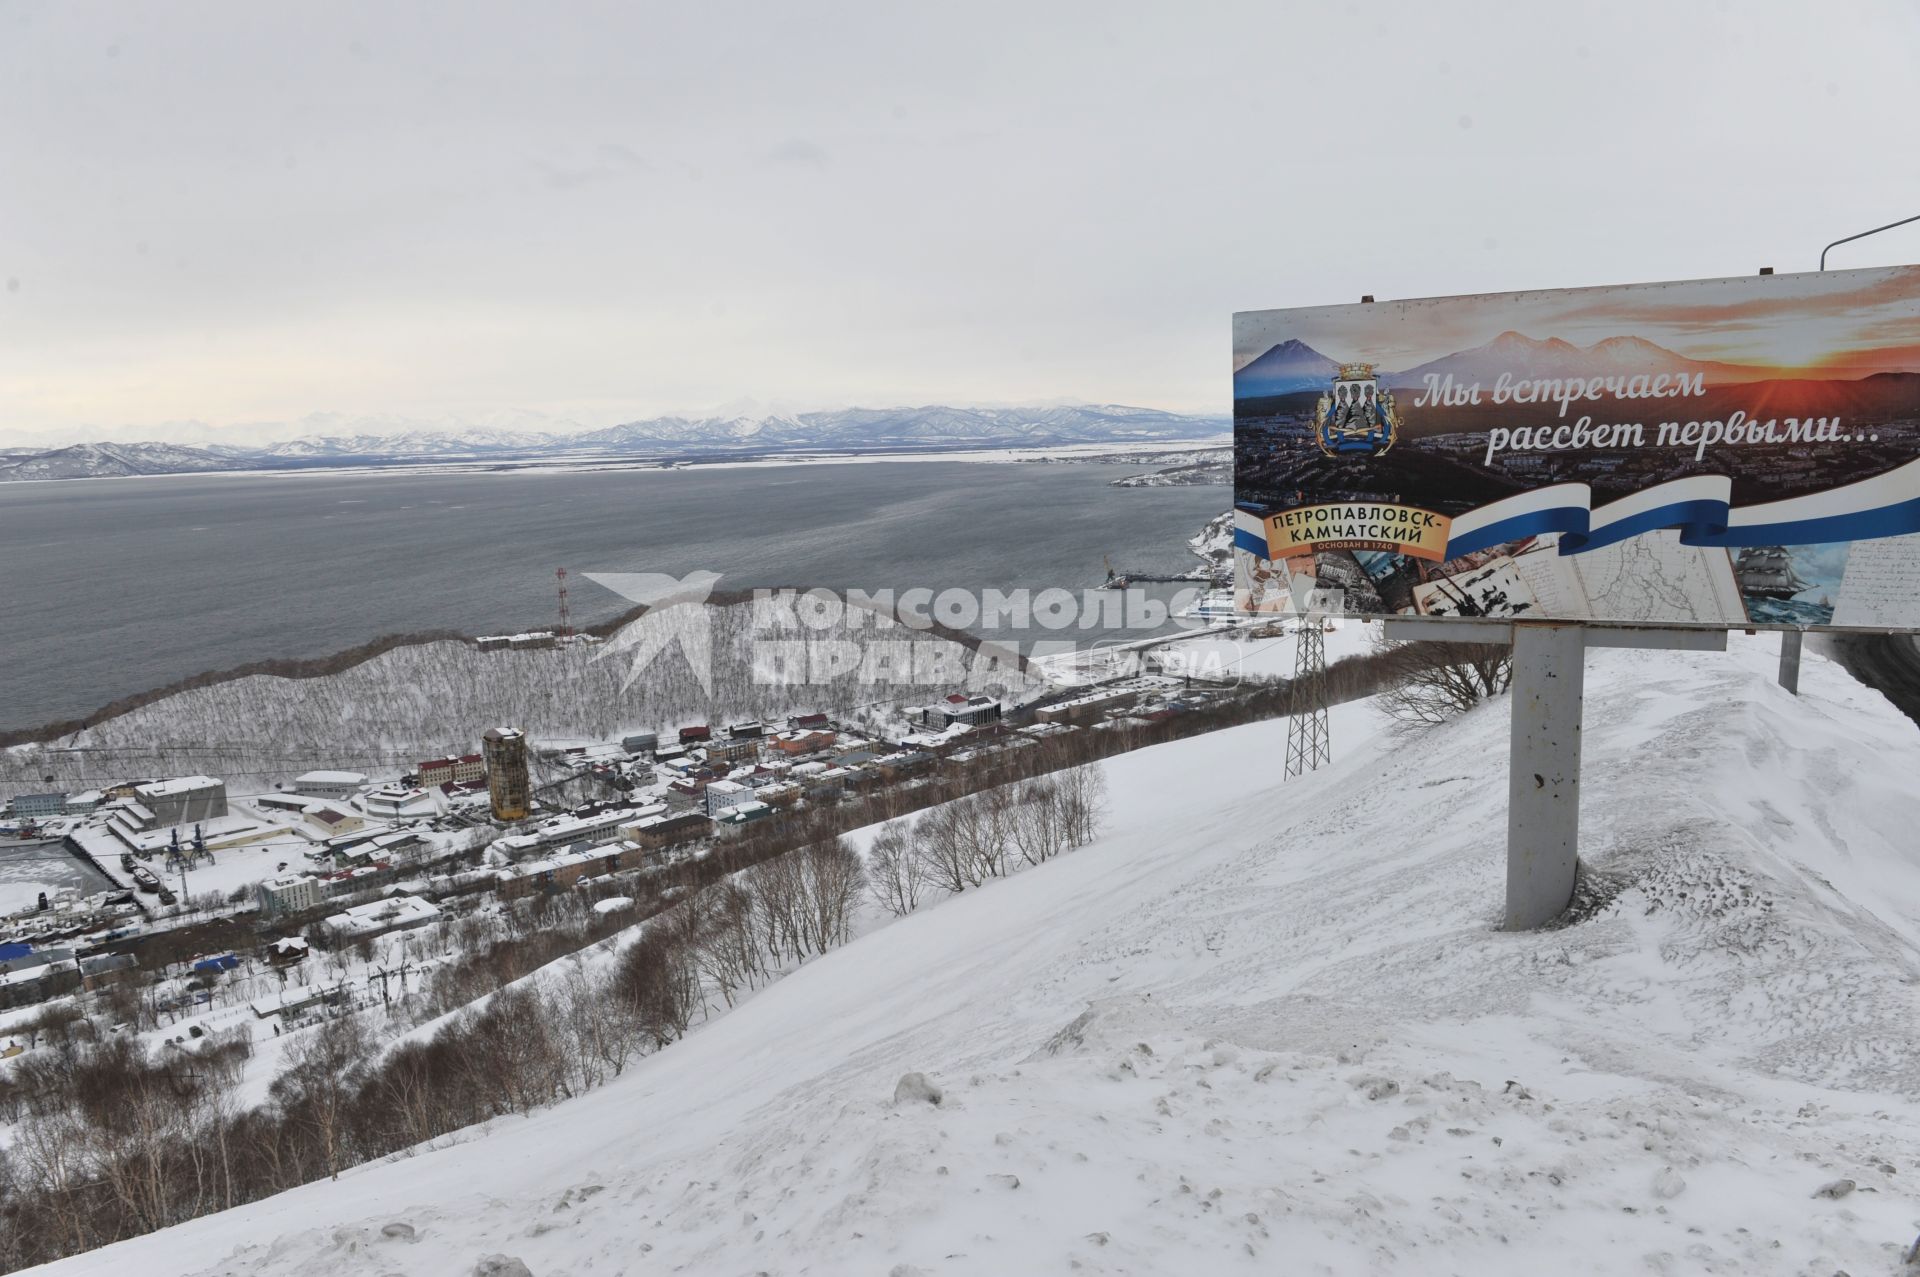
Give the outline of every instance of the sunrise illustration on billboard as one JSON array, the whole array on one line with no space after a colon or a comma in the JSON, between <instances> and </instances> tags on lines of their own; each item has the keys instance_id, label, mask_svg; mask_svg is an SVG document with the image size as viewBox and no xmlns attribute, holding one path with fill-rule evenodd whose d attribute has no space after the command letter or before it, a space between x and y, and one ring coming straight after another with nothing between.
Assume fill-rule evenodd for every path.
<instances>
[{"instance_id":1,"label":"sunrise illustration on billboard","mask_svg":"<svg viewBox=\"0 0 1920 1277\"><path fill-rule=\"evenodd\" d=\"M1237 593L1242 611L1285 610L1303 572L1359 613L1890 628L1920 623L1920 268L1907 267L1238 313L1234 320Z\"/></svg>"}]
</instances>

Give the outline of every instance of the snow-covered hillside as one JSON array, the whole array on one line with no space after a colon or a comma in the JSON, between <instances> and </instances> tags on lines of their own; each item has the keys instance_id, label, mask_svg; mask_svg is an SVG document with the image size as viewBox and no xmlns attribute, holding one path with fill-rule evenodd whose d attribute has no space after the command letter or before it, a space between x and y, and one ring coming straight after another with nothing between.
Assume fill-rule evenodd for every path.
<instances>
[{"instance_id":1,"label":"snow-covered hillside","mask_svg":"<svg viewBox=\"0 0 1920 1277\"><path fill-rule=\"evenodd\" d=\"M0 481L88 478L206 472L234 468L226 456L207 450L164 443L103 443L78 445L38 451L0 454Z\"/></svg>"},{"instance_id":2,"label":"snow-covered hillside","mask_svg":"<svg viewBox=\"0 0 1920 1277\"><path fill-rule=\"evenodd\" d=\"M263 787L314 767L350 767L377 773L449 750L465 751L492 723L518 723L540 742L608 740L625 731L666 729L689 722L818 711L850 712L857 706L959 688L1019 696L1032 681L1013 664L1011 648L983 652L934 632L895 626L882 632L867 613L853 610L824 629L803 625L775 599L698 607L671 607L629 623L602 644L557 649L483 650L455 639L400 646L333 674L297 679L258 674L176 692L52 743L0 750L0 796L55 782L75 791L132 773L181 774L203 771ZM852 664L828 670L825 661L850 646Z\"/></svg>"},{"instance_id":3,"label":"snow-covered hillside","mask_svg":"<svg viewBox=\"0 0 1920 1277\"><path fill-rule=\"evenodd\" d=\"M1580 921L1546 933L1499 933L1507 717L1501 704L1421 736L1383 732L1365 702L1334 710L1334 767L1282 785L1283 722L1250 726L1110 760L1110 832L1093 846L884 926L806 966L591 1095L469 1139L52 1266L61 1275L149 1272L252 1275L471 1274L486 1256L515 1256L531 1274L694 1273L1738 1273L1894 1273L1920 1225L1912 1184L1920 1177L1920 859L1913 836L1920 739L1913 725L1826 660L1809 657L1799 700L1773 685L1774 640L1736 638L1730 654L1598 653L1590 661L1584 837L1593 895ZM943 1094L938 1105L894 1094L905 1073L924 1072Z\"/></svg>"}]
</instances>

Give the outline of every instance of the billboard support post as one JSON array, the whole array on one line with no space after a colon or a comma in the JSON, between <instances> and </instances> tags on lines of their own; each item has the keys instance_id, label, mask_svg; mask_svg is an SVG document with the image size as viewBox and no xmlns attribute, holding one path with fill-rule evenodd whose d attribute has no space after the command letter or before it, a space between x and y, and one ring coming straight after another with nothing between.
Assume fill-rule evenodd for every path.
<instances>
[{"instance_id":1,"label":"billboard support post","mask_svg":"<svg viewBox=\"0 0 1920 1277\"><path fill-rule=\"evenodd\" d=\"M1579 624L1545 625L1526 624L1513 627L1512 654L1509 796L1505 929L1526 930L1541 926L1562 912L1573 897L1577 867L1585 633Z\"/></svg>"},{"instance_id":2,"label":"billboard support post","mask_svg":"<svg viewBox=\"0 0 1920 1277\"><path fill-rule=\"evenodd\" d=\"M1505 929L1524 930L1542 927L1563 913L1572 901L1578 873L1578 816L1585 651L1590 647L1725 651L1727 638L1725 629L1676 626L1522 622L1488 619L1386 617L1383 631L1387 640L1511 644L1514 670L1509 691L1511 709Z\"/></svg>"},{"instance_id":3,"label":"billboard support post","mask_svg":"<svg viewBox=\"0 0 1920 1277\"><path fill-rule=\"evenodd\" d=\"M1797 695L1803 642L1803 632L1797 629L1783 631L1782 637L1778 678L1779 685L1792 694Z\"/></svg>"}]
</instances>

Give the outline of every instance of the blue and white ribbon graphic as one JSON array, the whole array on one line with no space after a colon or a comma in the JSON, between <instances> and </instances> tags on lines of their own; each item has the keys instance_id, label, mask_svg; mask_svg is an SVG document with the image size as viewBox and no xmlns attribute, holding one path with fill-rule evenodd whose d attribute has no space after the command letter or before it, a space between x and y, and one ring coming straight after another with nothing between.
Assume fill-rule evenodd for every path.
<instances>
[{"instance_id":1,"label":"blue and white ribbon graphic","mask_svg":"<svg viewBox=\"0 0 1920 1277\"><path fill-rule=\"evenodd\" d=\"M1269 557L1269 546L1266 535L1264 519L1258 514L1236 507L1234 514L1234 548L1238 551L1244 551L1264 560Z\"/></svg>"},{"instance_id":2,"label":"blue and white ribbon graphic","mask_svg":"<svg viewBox=\"0 0 1920 1277\"><path fill-rule=\"evenodd\" d=\"M1588 485L1576 483L1556 485L1495 502L1453 519L1446 553L1449 559L1546 532L1560 532L1560 553L1572 554L1609 545L1647 531L1678 528L1683 545L1731 547L1767 544L1817 544L1871 539L1920 532L1920 462L1912 462L1886 473L1829 491L1736 508L1731 505L1731 479L1725 476L1697 476L1674 480L1593 509Z\"/></svg>"},{"instance_id":3,"label":"blue and white ribbon graphic","mask_svg":"<svg viewBox=\"0 0 1920 1277\"><path fill-rule=\"evenodd\" d=\"M1828 491L1735 508L1731 501L1732 480L1726 476L1693 476L1664 483L1595 508L1591 504L1591 489L1584 483L1565 483L1530 491L1475 509L1452 520L1446 554L1450 560L1498 545L1548 533L1559 533L1559 553L1574 554L1610 545L1648 531L1678 528L1683 545L1733 547L1769 544L1799 545L1857 541L1920 532L1920 460L1879 475ZM1269 556L1264 516L1239 508L1235 510L1234 547L1264 559Z\"/></svg>"}]
</instances>

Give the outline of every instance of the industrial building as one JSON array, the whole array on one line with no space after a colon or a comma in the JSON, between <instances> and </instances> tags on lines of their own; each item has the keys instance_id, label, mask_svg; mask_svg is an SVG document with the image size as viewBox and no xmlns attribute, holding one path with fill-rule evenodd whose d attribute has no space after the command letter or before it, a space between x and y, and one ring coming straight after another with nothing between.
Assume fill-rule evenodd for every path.
<instances>
[{"instance_id":1,"label":"industrial building","mask_svg":"<svg viewBox=\"0 0 1920 1277\"><path fill-rule=\"evenodd\" d=\"M907 712L908 719L924 729L941 730L957 723L972 726L999 721L1004 713L1000 701L984 695L968 696L956 693L928 705L910 708Z\"/></svg>"},{"instance_id":2,"label":"industrial building","mask_svg":"<svg viewBox=\"0 0 1920 1277\"><path fill-rule=\"evenodd\" d=\"M525 820L530 813L530 792L525 732L509 727L497 727L488 730L483 737L483 751L492 816L495 820L506 822Z\"/></svg>"},{"instance_id":3,"label":"industrial building","mask_svg":"<svg viewBox=\"0 0 1920 1277\"><path fill-rule=\"evenodd\" d=\"M142 822L147 829L160 829L214 819L229 814L225 781L207 776L189 776L134 785L134 798L148 817Z\"/></svg>"}]
</instances>

